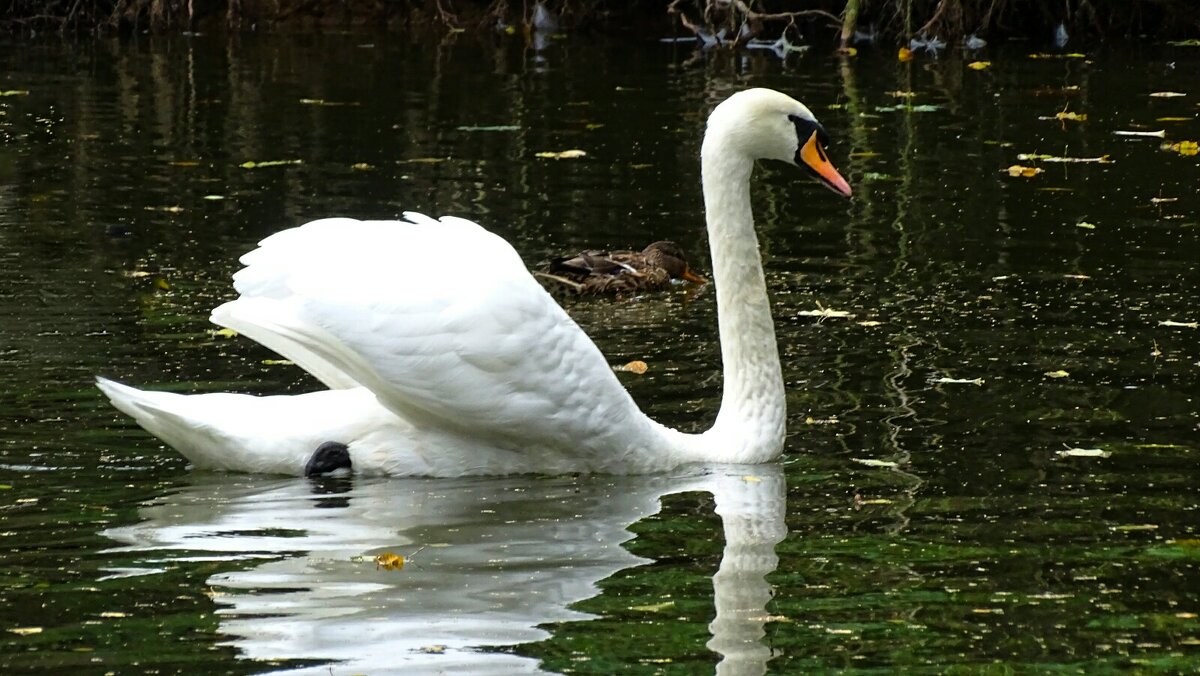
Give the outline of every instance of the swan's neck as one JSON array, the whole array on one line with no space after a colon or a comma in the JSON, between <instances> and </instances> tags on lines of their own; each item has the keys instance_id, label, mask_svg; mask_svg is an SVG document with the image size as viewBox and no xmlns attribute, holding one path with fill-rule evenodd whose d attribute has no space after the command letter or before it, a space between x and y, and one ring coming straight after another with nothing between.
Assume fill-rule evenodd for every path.
<instances>
[{"instance_id":1,"label":"swan's neck","mask_svg":"<svg viewBox=\"0 0 1200 676\"><path fill-rule=\"evenodd\" d=\"M786 422L785 395L774 329L751 208L749 181L754 162L717 139L706 139L702 152L702 179L711 252L713 283L716 291L724 380L722 404L712 429L694 439L692 451L706 461L757 463L776 458L782 450Z\"/></svg>"}]
</instances>

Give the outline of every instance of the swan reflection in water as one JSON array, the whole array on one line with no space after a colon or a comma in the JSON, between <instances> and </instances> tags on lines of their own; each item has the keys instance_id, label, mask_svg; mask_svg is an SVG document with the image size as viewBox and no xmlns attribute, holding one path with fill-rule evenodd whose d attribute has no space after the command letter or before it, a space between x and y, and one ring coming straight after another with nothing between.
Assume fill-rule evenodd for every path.
<instances>
[{"instance_id":1,"label":"swan reflection in water","mask_svg":"<svg viewBox=\"0 0 1200 676\"><path fill-rule=\"evenodd\" d=\"M221 631L244 658L256 660L316 660L324 663L288 673L464 673L541 673L538 660L489 649L545 640L550 634L539 625L591 618L570 606L600 593L598 582L622 570L647 562L621 546L633 537L628 526L659 511L665 495L697 491L712 493L726 543L713 583L715 612L708 647L722 657L716 670L722 674L762 674L772 653L762 642L771 590L764 577L778 565L774 548L785 536L785 483L779 465L705 467L680 476L513 477L477 479L348 479L338 483L228 475L192 475L192 484L140 509L140 523L104 531L106 536L123 544L112 551L137 553L146 569L119 571L121 575L153 573L164 559L252 561L246 568L211 576ZM407 555L423 547L401 570L380 569L373 558L385 552Z\"/></svg>"}]
</instances>

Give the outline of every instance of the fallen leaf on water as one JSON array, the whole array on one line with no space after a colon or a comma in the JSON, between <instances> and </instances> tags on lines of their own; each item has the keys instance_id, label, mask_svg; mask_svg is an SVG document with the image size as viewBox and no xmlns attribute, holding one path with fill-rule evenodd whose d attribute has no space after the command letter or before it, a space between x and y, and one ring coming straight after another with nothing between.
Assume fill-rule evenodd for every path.
<instances>
[{"instance_id":1,"label":"fallen leaf on water","mask_svg":"<svg viewBox=\"0 0 1200 676\"><path fill-rule=\"evenodd\" d=\"M979 386L983 385L985 381L982 378L968 379L944 377L940 377L932 380L931 382L937 384L970 384Z\"/></svg>"},{"instance_id":2,"label":"fallen leaf on water","mask_svg":"<svg viewBox=\"0 0 1200 676\"><path fill-rule=\"evenodd\" d=\"M898 468L898 463L891 461L886 461L873 459L851 458L852 461L869 467L884 468Z\"/></svg>"},{"instance_id":3,"label":"fallen leaf on water","mask_svg":"<svg viewBox=\"0 0 1200 676\"><path fill-rule=\"evenodd\" d=\"M1150 137L1165 138L1166 133L1165 130L1150 131L1122 130L1113 131L1114 135L1137 137Z\"/></svg>"},{"instance_id":4,"label":"fallen leaf on water","mask_svg":"<svg viewBox=\"0 0 1200 676\"><path fill-rule=\"evenodd\" d=\"M1083 221L1079 221L1081 222L1076 223L1076 227L1093 230L1097 227L1095 225L1089 222Z\"/></svg>"},{"instance_id":5,"label":"fallen leaf on water","mask_svg":"<svg viewBox=\"0 0 1200 676\"><path fill-rule=\"evenodd\" d=\"M518 125L492 125L488 126L460 126L456 128L458 131L475 132L492 132L513 131L517 131L522 128Z\"/></svg>"},{"instance_id":6,"label":"fallen leaf on water","mask_svg":"<svg viewBox=\"0 0 1200 676\"><path fill-rule=\"evenodd\" d=\"M332 101L321 99L301 98L299 102L305 105L328 106L356 106L361 105L357 102L346 102Z\"/></svg>"},{"instance_id":7,"label":"fallen leaf on water","mask_svg":"<svg viewBox=\"0 0 1200 676\"><path fill-rule=\"evenodd\" d=\"M29 90L4 90L0 92L0 97L22 96L29 95Z\"/></svg>"},{"instance_id":8,"label":"fallen leaf on water","mask_svg":"<svg viewBox=\"0 0 1200 676\"><path fill-rule=\"evenodd\" d=\"M674 607L674 601L666 601L661 603L635 606L630 607L631 610L645 612L659 612Z\"/></svg>"},{"instance_id":9,"label":"fallen leaf on water","mask_svg":"<svg viewBox=\"0 0 1200 676\"><path fill-rule=\"evenodd\" d=\"M237 337L239 334L235 330L227 328L223 328L219 329L213 329L208 331L209 334L214 337L231 338Z\"/></svg>"},{"instance_id":10,"label":"fallen leaf on water","mask_svg":"<svg viewBox=\"0 0 1200 676\"><path fill-rule=\"evenodd\" d=\"M1152 97L1163 98L1172 98L1183 97L1187 95L1186 93L1171 91L1161 91L1157 92L1154 92L1148 95Z\"/></svg>"},{"instance_id":11,"label":"fallen leaf on water","mask_svg":"<svg viewBox=\"0 0 1200 676\"><path fill-rule=\"evenodd\" d=\"M1057 455L1064 457L1108 458L1112 455L1111 452L1096 448L1087 449L1083 448L1068 448L1063 450L1057 451Z\"/></svg>"},{"instance_id":12,"label":"fallen leaf on water","mask_svg":"<svg viewBox=\"0 0 1200 676\"><path fill-rule=\"evenodd\" d=\"M404 567L406 560L404 556L389 552L384 552L374 557L374 561L377 569L392 570L400 570Z\"/></svg>"},{"instance_id":13,"label":"fallen leaf on water","mask_svg":"<svg viewBox=\"0 0 1200 676\"><path fill-rule=\"evenodd\" d=\"M1158 322L1159 326L1182 328L1189 328L1193 329L1200 328L1200 322L1180 322L1172 320L1162 320Z\"/></svg>"},{"instance_id":14,"label":"fallen leaf on water","mask_svg":"<svg viewBox=\"0 0 1200 676\"><path fill-rule=\"evenodd\" d=\"M897 59L902 62L906 62L912 60L913 56L913 52L909 48L905 47L901 47L898 52Z\"/></svg>"},{"instance_id":15,"label":"fallen leaf on water","mask_svg":"<svg viewBox=\"0 0 1200 676\"><path fill-rule=\"evenodd\" d=\"M1051 378L1065 378L1070 376L1069 372L1062 370L1057 370L1055 371L1049 371L1044 373L1045 376Z\"/></svg>"},{"instance_id":16,"label":"fallen leaf on water","mask_svg":"<svg viewBox=\"0 0 1200 676\"><path fill-rule=\"evenodd\" d=\"M1022 153L1017 156L1017 160L1026 161L1039 161L1051 163L1096 163L1105 164L1114 162L1109 155L1103 155L1098 157L1082 158L1057 156L1045 154L1027 153Z\"/></svg>"},{"instance_id":17,"label":"fallen leaf on water","mask_svg":"<svg viewBox=\"0 0 1200 676\"><path fill-rule=\"evenodd\" d=\"M43 629L42 627L15 627L7 629L8 632L19 635L24 636L32 635L42 633Z\"/></svg>"},{"instance_id":18,"label":"fallen leaf on water","mask_svg":"<svg viewBox=\"0 0 1200 676\"><path fill-rule=\"evenodd\" d=\"M853 313L824 307L818 303L818 309L814 310L805 310L797 312L797 316L807 316L818 317L822 319L829 318L845 318L854 317Z\"/></svg>"},{"instance_id":19,"label":"fallen leaf on water","mask_svg":"<svg viewBox=\"0 0 1200 676\"><path fill-rule=\"evenodd\" d=\"M1051 117L1041 117L1038 119L1052 119L1060 121L1080 121L1078 122L1086 121L1087 115L1082 113L1078 113L1067 111L1062 111Z\"/></svg>"},{"instance_id":20,"label":"fallen leaf on water","mask_svg":"<svg viewBox=\"0 0 1200 676\"><path fill-rule=\"evenodd\" d=\"M168 281L164 278L159 277L155 279L154 284L158 289L165 291L169 291L171 287Z\"/></svg>"},{"instance_id":21,"label":"fallen leaf on water","mask_svg":"<svg viewBox=\"0 0 1200 676\"><path fill-rule=\"evenodd\" d=\"M805 419L805 424L813 425L822 424L820 425L832 424L836 424L840 421L835 416L830 418L824 419L816 419L810 416Z\"/></svg>"},{"instance_id":22,"label":"fallen leaf on water","mask_svg":"<svg viewBox=\"0 0 1200 676\"><path fill-rule=\"evenodd\" d=\"M968 63L966 67L976 70L983 70L989 68L992 64L988 61L973 61L975 62Z\"/></svg>"},{"instance_id":23,"label":"fallen leaf on water","mask_svg":"<svg viewBox=\"0 0 1200 676\"><path fill-rule=\"evenodd\" d=\"M443 654L446 650L446 645L431 645L420 648L420 651L427 654Z\"/></svg>"},{"instance_id":24,"label":"fallen leaf on water","mask_svg":"<svg viewBox=\"0 0 1200 676\"><path fill-rule=\"evenodd\" d=\"M534 155L539 158L556 159L574 159L584 157L588 154L584 151L579 149L568 149L570 150L558 151L559 152L549 151L539 152Z\"/></svg>"},{"instance_id":25,"label":"fallen leaf on water","mask_svg":"<svg viewBox=\"0 0 1200 676\"><path fill-rule=\"evenodd\" d=\"M1011 177L1018 177L1031 178L1043 172L1043 169L1034 167L1030 167L1019 165L1012 165L1005 170Z\"/></svg>"},{"instance_id":26,"label":"fallen leaf on water","mask_svg":"<svg viewBox=\"0 0 1200 676\"><path fill-rule=\"evenodd\" d=\"M303 164L303 159L293 159L291 160L273 160L257 162L255 161L248 161L238 165L242 168L247 169L255 169L291 165L296 165Z\"/></svg>"},{"instance_id":27,"label":"fallen leaf on water","mask_svg":"<svg viewBox=\"0 0 1200 676\"><path fill-rule=\"evenodd\" d=\"M1200 153L1200 145L1195 141L1186 140L1175 143L1162 145L1162 149L1174 152L1184 156L1194 156Z\"/></svg>"},{"instance_id":28,"label":"fallen leaf on water","mask_svg":"<svg viewBox=\"0 0 1200 676\"><path fill-rule=\"evenodd\" d=\"M623 365L614 367L614 370L633 373L637 375L644 375L648 370L648 366L646 362L639 360L633 360Z\"/></svg>"}]
</instances>

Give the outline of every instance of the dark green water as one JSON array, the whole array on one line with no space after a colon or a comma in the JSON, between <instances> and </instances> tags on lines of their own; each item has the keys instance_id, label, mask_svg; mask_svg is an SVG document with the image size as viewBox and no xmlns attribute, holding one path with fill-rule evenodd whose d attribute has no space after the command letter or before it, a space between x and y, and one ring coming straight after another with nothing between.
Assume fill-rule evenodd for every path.
<instances>
[{"instance_id":1,"label":"dark green water","mask_svg":"<svg viewBox=\"0 0 1200 676\"><path fill-rule=\"evenodd\" d=\"M805 673L842 670L948 673L1191 671L1200 668L1200 327L1200 159L1161 146L1200 138L1200 50L1090 51L1087 58L1032 59L1018 47L986 55L992 67L974 71L960 53L899 64L888 54L852 58L698 55L683 47L554 40L543 53L465 36L441 45L376 34L0 44L0 584L0 665L5 673L247 673L289 669L305 673ZM697 154L705 113L728 92L747 86L774 86L806 101L837 141L830 154L857 192L844 202L783 166L760 167L755 202L789 391L790 435L782 464L666 476L334 481L201 474L109 408L90 383L94 374L180 391L300 392L316 384L249 341L212 333L206 313L231 296L236 257L268 233L321 216L395 217L404 209L469 216L508 238L532 266L562 252L675 238L706 268ZM716 412L720 382L713 293L703 288L622 303L576 303L570 310L616 364L642 358L651 371L626 381L643 408L673 426L702 429ZM375 555L416 553L402 570L377 569ZM1111 162L1020 161L1022 152ZM552 161L535 153L577 148L587 157ZM1045 170L1029 178L1007 175L1014 163ZM1114 135L1114 131L1164 131L1166 138ZM1086 121L1048 119L1063 111L1086 114Z\"/></svg>"}]
</instances>

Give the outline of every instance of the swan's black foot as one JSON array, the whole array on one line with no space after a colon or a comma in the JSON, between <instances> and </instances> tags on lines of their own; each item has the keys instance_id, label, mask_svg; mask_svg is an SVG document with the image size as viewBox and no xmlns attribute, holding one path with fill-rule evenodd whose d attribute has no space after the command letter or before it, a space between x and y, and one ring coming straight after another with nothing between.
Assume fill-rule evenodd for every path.
<instances>
[{"instance_id":1,"label":"swan's black foot","mask_svg":"<svg viewBox=\"0 0 1200 676\"><path fill-rule=\"evenodd\" d=\"M311 477L321 475L343 468L350 469L352 465L347 445L336 442L325 442L317 448L305 466L305 477Z\"/></svg>"}]
</instances>

